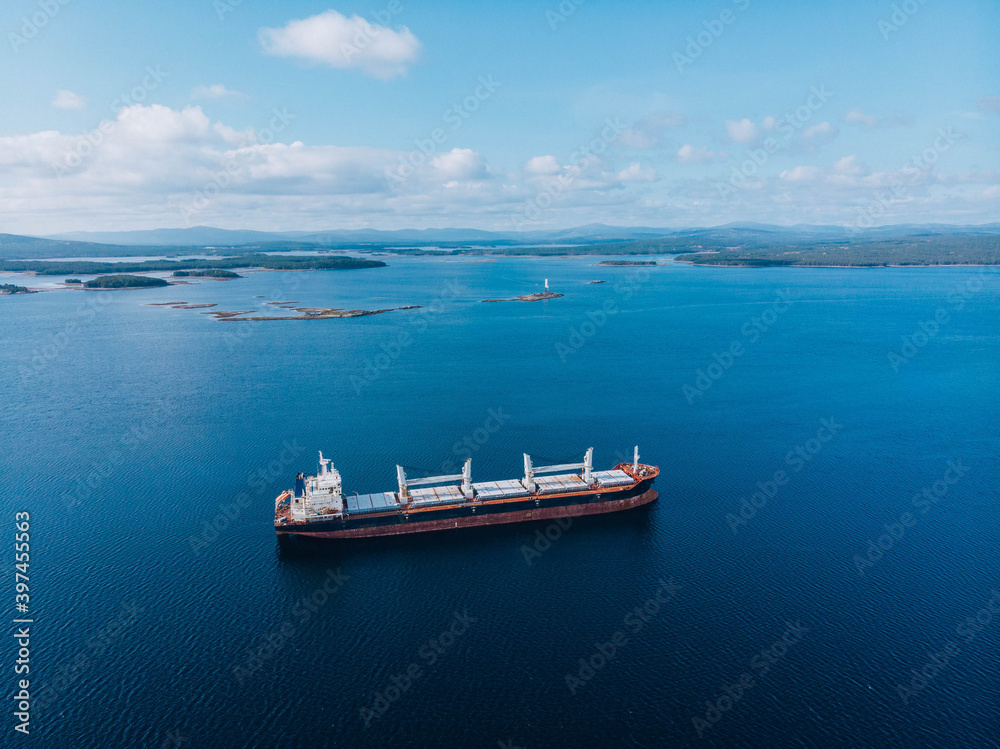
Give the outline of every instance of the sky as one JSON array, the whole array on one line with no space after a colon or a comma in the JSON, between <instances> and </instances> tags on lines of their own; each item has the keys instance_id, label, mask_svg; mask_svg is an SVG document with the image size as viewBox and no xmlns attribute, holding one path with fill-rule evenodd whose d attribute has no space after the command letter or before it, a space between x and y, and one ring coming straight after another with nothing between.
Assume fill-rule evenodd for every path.
<instances>
[{"instance_id":1,"label":"sky","mask_svg":"<svg viewBox=\"0 0 1000 749\"><path fill-rule=\"evenodd\" d=\"M864 226L903 223L979 224L1000 221L1000 14L996 0L829 1L737 0L633 2L561 0L480 3L401 0L358 2L287 0L7 0L0 11L0 232L43 235L67 231L144 229L201 225L268 230L465 227L495 230L555 229L597 222L620 226L689 227L741 222Z\"/></svg>"}]
</instances>

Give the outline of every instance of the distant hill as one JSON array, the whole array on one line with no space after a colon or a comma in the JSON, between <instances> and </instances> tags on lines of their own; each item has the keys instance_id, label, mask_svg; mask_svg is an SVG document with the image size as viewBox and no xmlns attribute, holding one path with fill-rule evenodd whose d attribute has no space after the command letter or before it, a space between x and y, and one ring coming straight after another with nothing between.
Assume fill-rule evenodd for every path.
<instances>
[{"instance_id":1,"label":"distant hill","mask_svg":"<svg viewBox=\"0 0 1000 749\"><path fill-rule=\"evenodd\" d=\"M541 243L622 241L662 236L673 233L670 229L615 227L598 223L561 230L542 230L522 232L501 232L461 228L406 229L402 230L348 229L313 231L268 232L248 230L233 230L202 226L186 228L106 232L70 232L45 237L52 240L111 244L123 246L232 246L289 241L322 245L366 244L389 245L414 244L421 245L467 243Z\"/></svg>"},{"instance_id":2,"label":"distant hill","mask_svg":"<svg viewBox=\"0 0 1000 749\"><path fill-rule=\"evenodd\" d=\"M48 239L132 246L197 246L218 244L225 245L236 245L286 240L290 238L287 234L246 230L231 230L202 226L188 228L143 230L112 232L71 232L49 236Z\"/></svg>"},{"instance_id":3,"label":"distant hill","mask_svg":"<svg viewBox=\"0 0 1000 749\"><path fill-rule=\"evenodd\" d=\"M109 244L61 239L43 238L4 234L0 234L0 260L34 260L58 258L137 257L162 256L171 257L180 255L203 254L223 256L241 255L249 253L270 252L314 251L328 248L315 243L287 240L241 244L163 245L143 245ZM333 247L333 249L343 249L357 247L356 243Z\"/></svg>"},{"instance_id":4,"label":"distant hill","mask_svg":"<svg viewBox=\"0 0 1000 749\"><path fill-rule=\"evenodd\" d=\"M116 232L70 232L43 238L49 240L109 244L118 246L219 248L280 243L345 247L356 245L398 246L402 245L511 244L586 244L633 241L663 237L738 241L767 240L808 241L816 239L849 240L861 237L891 239L914 236L1000 233L1000 223L977 226L921 225L897 225L871 228L858 232L836 225L807 225L783 226L741 222L712 227L676 229L665 228L611 226L598 223L558 230L492 231L464 228L405 229L401 230L350 229L276 232L224 229L204 226Z\"/></svg>"},{"instance_id":5,"label":"distant hill","mask_svg":"<svg viewBox=\"0 0 1000 749\"><path fill-rule=\"evenodd\" d=\"M133 248L113 245L7 234L0 234L0 259L15 259L69 257L93 257L135 254ZM146 254L159 254L164 248L147 248ZM168 252L174 252L175 248L170 248Z\"/></svg>"},{"instance_id":6,"label":"distant hill","mask_svg":"<svg viewBox=\"0 0 1000 749\"><path fill-rule=\"evenodd\" d=\"M559 230L541 230L521 232L495 232L473 229L355 230L267 232L200 227L119 232L74 232L51 237L30 237L0 233L0 260L35 260L61 257L88 258L107 256L172 256L190 254L207 254L221 257L253 253L309 251L321 250L427 252L427 248L443 248L457 254L480 251L517 255L570 254L654 254L765 250L780 248L802 250L835 244L854 246L874 242L910 243L921 248L920 258L942 243L928 240L969 237L1000 238L1000 222L980 226L918 225L894 225L857 231L841 226L781 226L744 222L704 228L669 229L646 227L623 227L595 224ZM947 245L953 251L957 245L953 242Z\"/></svg>"},{"instance_id":7,"label":"distant hill","mask_svg":"<svg viewBox=\"0 0 1000 749\"><path fill-rule=\"evenodd\" d=\"M478 243L512 239L511 233L501 233L471 229L434 229L412 230L394 230L388 231L364 229L360 230L334 230L304 234L296 233L295 238L301 241L308 241L320 243L343 243L348 242L372 244L412 244L463 243Z\"/></svg>"}]
</instances>

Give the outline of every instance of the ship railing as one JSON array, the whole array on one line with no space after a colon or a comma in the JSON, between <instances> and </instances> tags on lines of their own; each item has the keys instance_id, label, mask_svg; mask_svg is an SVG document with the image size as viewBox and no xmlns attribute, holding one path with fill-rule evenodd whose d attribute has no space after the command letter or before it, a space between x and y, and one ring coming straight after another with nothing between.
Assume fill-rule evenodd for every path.
<instances>
[{"instance_id":1,"label":"ship railing","mask_svg":"<svg viewBox=\"0 0 1000 749\"><path fill-rule=\"evenodd\" d=\"M633 463L620 463L616 467L624 472L632 478L637 481L647 478L654 473L655 470L653 466L639 463L636 469Z\"/></svg>"}]
</instances>

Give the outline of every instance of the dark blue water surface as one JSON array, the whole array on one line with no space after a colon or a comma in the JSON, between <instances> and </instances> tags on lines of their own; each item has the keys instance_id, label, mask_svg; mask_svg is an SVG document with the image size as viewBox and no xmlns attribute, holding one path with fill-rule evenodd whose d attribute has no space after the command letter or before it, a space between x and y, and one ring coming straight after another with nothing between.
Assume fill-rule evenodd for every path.
<instances>
[{"instance_id":1,"label":"dark blue water surface","mask_svg":"<svg viewBox=\"0 0 1000 749\"><path fill-rule=\"evenodd\" d=\"M1000 273L990 269L711 269L673 263L651 269L597 267L588 259L389 258L389 268L348 272L254 273L242 280L109 293L59 291L0 299L0 459L5 528L4 588L13 606L13 513L31 512L32 745L42 747L174 746L559 747L565 746L1000 747L1000 597L1000 472ZM577 459L591 445L600 469L630 457L637 442L644 462L660 465L659 501L646 509L574 522L568 530L525 524L357 543L275 540L272 499L302 470L315 472L317 450L334 459L349 492L391 490L398 462L414 476L454 469L471 452L476 480L518 477L525 451L540 461ZM202 313L147 305L181 300L232 310L271 310L264 301L369 309L422 304L424 309L361 318L303 322L220 322ZM566 297L539 303L480 303L539 290L544 277ZM12 642L4 645L5 694L14 691ZM13 733L8 699L3 735ZM759 482L774 496L752 498Z\"/></svg>"}]
</instances>

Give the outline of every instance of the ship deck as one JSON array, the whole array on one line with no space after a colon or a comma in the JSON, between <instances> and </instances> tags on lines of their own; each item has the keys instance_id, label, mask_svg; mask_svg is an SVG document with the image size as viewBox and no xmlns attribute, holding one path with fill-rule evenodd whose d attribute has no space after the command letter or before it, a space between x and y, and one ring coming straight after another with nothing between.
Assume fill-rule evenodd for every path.
<instances>
[{"instance_id":1,"label":"ship deck","mask_svg":"<svg viewBox=\"0 0 1000 749\"><path fill-rule=\"evenodd\" d=\"M529 492L518 479L489 482L473 483L474 496L467 499L458 486L451 485L411 489L409 503L400 503L398 494L393 492L345 496L345 510L344 514L319 515L303 520L293 520L290 515L291 492L285 490L275 501L275 525L284 527L307 525L312 522L363 515L372 518L403 514L416 515L433 511L511 503L522 503L527 500L554 500L580 496L619 492L636 486L641 482L658 476L659 468L641 463L635 470L632 463L620 463L610 470L592 472L592 485L587 485L579 474L535 476L536 492Z\"/></svg>"}]
</instances>

